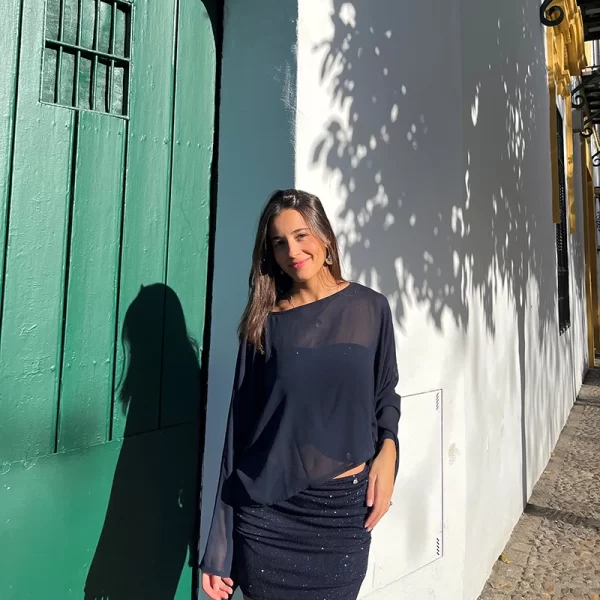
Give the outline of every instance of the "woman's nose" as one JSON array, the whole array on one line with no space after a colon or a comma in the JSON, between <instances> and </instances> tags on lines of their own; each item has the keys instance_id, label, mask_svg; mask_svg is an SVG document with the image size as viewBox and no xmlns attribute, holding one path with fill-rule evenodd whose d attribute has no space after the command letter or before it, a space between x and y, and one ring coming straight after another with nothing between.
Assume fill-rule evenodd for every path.
<instances>
[{"instance_id":1,"label":"woman's nose","mask_svg":"<svg viewBox=\"0 0 600 600\"><path fill-rule=\"evenodd\" d=\"M294 241L290 241L288 247L288 253L290 258L292 258L298 255L299 253L299 245Z\"/></svg>"}]
</instances>

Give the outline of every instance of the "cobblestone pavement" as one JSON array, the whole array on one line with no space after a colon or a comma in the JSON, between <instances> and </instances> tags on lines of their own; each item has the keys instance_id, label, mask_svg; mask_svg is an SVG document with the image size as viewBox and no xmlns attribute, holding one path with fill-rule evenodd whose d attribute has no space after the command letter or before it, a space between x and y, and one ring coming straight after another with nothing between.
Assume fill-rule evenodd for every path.
<instances>
[{"instance_id":1,"label":"cobblestone pavement","mask_svg":"<svg viewBox=\"0 0 600 600\"><path fill-rule=\"evenodd\" d=\"M497 562L479 600L534 600L541 599L564 600L600 600L600 368L590 370L548 466L534 490L532 496L503 553Z\"/></svg>"}]
</instances>

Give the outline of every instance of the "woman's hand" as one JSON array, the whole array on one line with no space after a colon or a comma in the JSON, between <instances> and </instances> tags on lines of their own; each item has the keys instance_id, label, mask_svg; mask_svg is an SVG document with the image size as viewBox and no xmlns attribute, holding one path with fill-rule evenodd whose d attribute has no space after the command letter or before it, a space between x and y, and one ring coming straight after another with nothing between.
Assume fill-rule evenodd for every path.
<instances>
[{"instance_id":1,"label":"woman's hand","mask_svg":"<svg viewBox=\"0 0 600 600\"><path fill-rule=\"evenodd\" d=\"M390 506L394 487L396 460L396 447L393 440L387 439L383 443L382 447L379 453L372 463L369 476L369 483L367 493L367 506L371 508L369 515L365 523L365 528L370 532L387 512Z\"/></svg>"},{"instance_id":2,"label":"woman's hand","mask_svg":"<svg viewBox=\"0 0 600 600\"><path fill-rule=\"evenodd\" d=\"M205 593L213 600L226 600L233 592L233 582L231 578L224 578L214 575L203 573L202 576L202 586Z\"/></svg>"}]
</instances>

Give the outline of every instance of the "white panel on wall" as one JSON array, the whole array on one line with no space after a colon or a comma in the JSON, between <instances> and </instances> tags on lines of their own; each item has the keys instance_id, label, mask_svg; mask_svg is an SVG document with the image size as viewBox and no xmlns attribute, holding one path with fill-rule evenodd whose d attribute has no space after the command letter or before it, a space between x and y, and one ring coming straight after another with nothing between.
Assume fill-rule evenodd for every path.
<instances>
[{"instance_id":1,"label":"white panel on wall","mask_svg":"<svg viewBox=\"0 0 600 600\"><path fill-rule=\"evenodd\" d=\"M442 557L443 501L442 474L442 390L402 397L402 414L399 433L400 445L400 468L391 509L375 529L371 557L372 564L363 588L363 594L384 587Z\"/></svg>"}]
</instances>

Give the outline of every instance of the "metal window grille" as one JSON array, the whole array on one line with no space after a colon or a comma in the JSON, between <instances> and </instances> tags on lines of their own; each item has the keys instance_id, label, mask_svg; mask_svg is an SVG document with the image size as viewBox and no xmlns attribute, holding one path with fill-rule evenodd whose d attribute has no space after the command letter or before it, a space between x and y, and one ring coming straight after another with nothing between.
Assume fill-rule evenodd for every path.
<instances>
[{"instance_id":1,"label":"metal window grille","mask_svg":"<svg viewBox=\"0 0 600 600\"><path fill-rule=\"evenodd\" d=\"M569 266L568 255L567 217L564 145L563 120L561 115L557 108L557 146L559 193L560 223L556 224L557 271L558 287L558 300L559 326L561 334L569 328L570 324Z\"/></svg>"},{"instance_id":2,"label":"metal window grille","mask_svg":"<svg viewBox=\"0 0 600 600\"><path fill-rule=\"evenodd\" d=\"M45 39L41 101L75 109L96 111L126 117L128 113L132 20L132 0L47 0L46 10Z\"/></svg>"}]
</instances>

